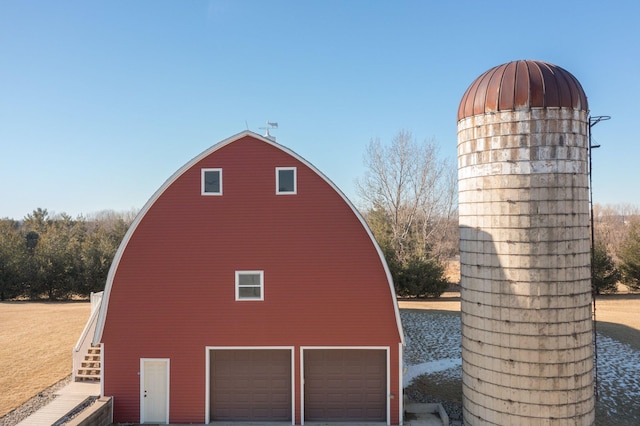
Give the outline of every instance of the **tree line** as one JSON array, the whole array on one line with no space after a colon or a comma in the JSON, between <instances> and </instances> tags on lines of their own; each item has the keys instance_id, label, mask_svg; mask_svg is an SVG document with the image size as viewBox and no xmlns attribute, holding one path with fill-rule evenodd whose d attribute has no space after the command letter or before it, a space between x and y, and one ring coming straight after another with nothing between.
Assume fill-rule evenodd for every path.
<instances>
[{"instance_id":1,"label":"tree line","mask_svg":"<svg viewBox=\"0 0 640 426\"><path fill-rule=\"evenodd\" d=\"M618 284L624 285L631 291L640 291L640 208L629 205L611 205L605 206L595 205L593 210L594 228L594 244L592 260L592 281L595 294L611 294L618 292Z\"/></svg>"},{"instance_id":2,"label":"tree line","mask_svg":"<svg viewBox=\"0 0 640 426\"><path fill-rule=\"evenodd\" d=\"M31 299L66 300L76 296L85 297L94 292L103 290L109 269L116 251L134 217L133 212L121 213L110 211L101 212L90 218L79 217L75 219L65 213L51 216L46 209L38 208L28 215L21 221L0 218L0 300L17 299Z\"/></svg>"},{"instance_id":3,"label":"tree line","mask_svg":"<svg viewBox=\"0 0 640 426\"><path fill-rule=\"evenodd\" d=\"M371 139L364 156L365 175L356 182L361 211L383 252L392 275L397 295L401 297L438 297L449 287L445 274L446 262L458 254L457 173L454 163L439 158L437 145L431 140L418 142L410 132L401 129L388 145L377 139ZM38 208L21 220L0 219L0 301L19 298L61 300L77 296L86 297L92 292L103 290L114 255L134 217L134 212L120 213L105 211L88 218L80 217L74 219L65 214L50 216L46 209ZM632 291L640 291L640 210L632 206L596 206L594 210L594 244L592 260L592 282L594 294L616 293L621 282Z\"/></svg>"},{"instance_id":4,"label":"tree line","mask_svg":"<svg viewBox=\"0 0 640 426\"><path fill-rule=\"evenodd\" d=\"M397 294L402 297L440 296L449 285L445 277L445 260L457 254L458 243L456 172L454 165L439 158L435 141L417 142L409 132L403 130L398 133L389 146L382 144L379 139L371 140L365 155L366 174L358 183L358 191L362 201L360 208L384 254L394 281ZM103 212L90 218L73 218L65 214L50 216L46 209L38 208L21 220L0 219L0 300L16 298L62 300L77 296L86 297L92 292L103 290L111 263L118 247L134 217L132 213Z\"/></svg>"}]
</instances>

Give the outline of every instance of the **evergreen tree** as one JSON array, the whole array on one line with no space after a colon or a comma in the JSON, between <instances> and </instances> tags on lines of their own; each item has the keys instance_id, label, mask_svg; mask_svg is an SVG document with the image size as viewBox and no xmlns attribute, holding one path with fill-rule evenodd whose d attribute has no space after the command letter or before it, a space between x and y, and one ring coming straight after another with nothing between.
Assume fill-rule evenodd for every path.
<instances>
[{"instance_id":1,"label":"evergreen tree","mask_svg":"<svg viewBox=\"0 0 640 426\"><path fill-rule=\"evenodd\" d=\"M44 298L52 300L67 299L76 295L86 297L92 292L103 290L108 272L116 252L133 218L131 212L123 214L112 212L101 212L99 216L88 222L84 217L72 218L65 213L51 217L46 209L38 208L24 218L22 223L8 219L0 220L0 300L26 297L34 300Z\"/></svg>"},{"instance_id":2,"label":"evergreen tree","mask_svg":"<svg viewBox=\"0 0 640 426\"><path fill-rule=\"evenodd\" d=\"M19 268L24 257L25 249L22 238L19 232L19 224L15 221L6 219L0 221L0 300L12 299L21 295Z\"/></svg>"},{"instance_id":3,"label":"evergreen tree","mask_svg":"<svg viewBox=\"0 0 640 426\"><path fill-rule=\"evenodd\" d=\"M46 230L41 236L35 249L34 260L36 265L37 277L34 283L35 287L32 292L35 298L45 296L50 300L66 299L74 293L80 279L82 267L80 255L82 242L85 236L85 232L82 220L75 221L67 215L63 214L60 218L48 220Z\"/></svg>"},{"instance_id":4,"label":"evergreen tree","mask_svg":"<svg viewBox=\"0 0 640 426\"><path fill-rule=\"evenodd\" d=\"M629 230L619 253L620 263L619 267L622 274L622 282L632 290L636 291L640 290L640 223L634 222L629 226Z\"/></svg>"},{"instance_id":5,"label":"evergreen tree","mask_svg":"<svg viewBox=\"0 0 640 426\"><path fill-rule=\"evenodd\" d=\"M423 259L416 257L411 257L400 269L397 275L394 279L396 288L396 293L400 296L427 297L438 297L446 290L448 283L445 277L443 266L434 259Z\"/></svg>"},{"instance_id":6,"label":"evergreen tree","mask_svg":"<svg viewBox=\"0 0 640 426\"><path fill-rule=\"evenodd\" d=\"M615 264L612 257L608 253L605 246L603 244L596 242L592 258L592 285L594 294L612 294L617 292L617 283L621 280L621 275Z\"/></svg>"},{"instance_id":7,"label":"evergreen tree","mask_svg":"<svg viewBox=\"0 0 640 426\"><path fill-rule=\"evenodd\" d=\"M89 233L82 246L82 250L83 278L81 282L81 287L77 289L78 293L87 294L103 290L112 261L119 246L128 228L127 223L121 218L108 221L100 221L96 223L93 232Z\"/></svg>"}]
</instances>

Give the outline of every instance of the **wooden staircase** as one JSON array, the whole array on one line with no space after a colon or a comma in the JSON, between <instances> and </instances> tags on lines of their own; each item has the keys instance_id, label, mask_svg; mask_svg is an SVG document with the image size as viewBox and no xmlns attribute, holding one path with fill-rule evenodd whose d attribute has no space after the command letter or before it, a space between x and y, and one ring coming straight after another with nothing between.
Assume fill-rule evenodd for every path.
<instances>
[{"instance_id":1,"label":"wooden staircase","mask_svg":"<svg viewBox=\"0 0 640 426\"><path fill-rule=\"evenodd\" d=\"M82 381L91 382L99 382L101 373L101 347L89 347L80 366L77 371L75 377L75 381L82 382Z\"/></svg>"}]
</instances>

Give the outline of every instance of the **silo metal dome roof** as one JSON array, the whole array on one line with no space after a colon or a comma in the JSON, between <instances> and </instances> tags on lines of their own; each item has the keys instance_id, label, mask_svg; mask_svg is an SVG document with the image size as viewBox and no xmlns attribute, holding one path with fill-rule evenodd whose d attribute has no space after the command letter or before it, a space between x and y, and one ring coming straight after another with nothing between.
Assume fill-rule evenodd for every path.
<instances>
[{"instance_id":1,"label":"silo metal dome roof","mask_svg":"<svg viewBox=\"0 0 640 426\"><path fill-rule=\"evenodd\" d=\"M531 60L517 60L497 66L487 71L476 79L466 91L460 103L458 113L458 120L475 115L491 112L550 107L562 107L578 109L588 111L587 99L580 83L571 73L560 67L546 62Z\"/></svg>"}]
</instances>

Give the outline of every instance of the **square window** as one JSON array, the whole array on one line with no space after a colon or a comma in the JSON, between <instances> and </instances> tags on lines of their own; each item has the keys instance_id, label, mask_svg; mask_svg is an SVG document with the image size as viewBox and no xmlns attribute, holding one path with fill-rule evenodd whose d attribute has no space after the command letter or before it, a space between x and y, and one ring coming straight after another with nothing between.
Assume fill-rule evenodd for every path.
<instances>
[{"instance_id":1,"label":"square window","mask_svg":"<svg viewBox=\"0 0 640 426\"><path fill-rule=\"evenodd\" d=\"M296 177L296 167L276 167L276 194L296 194L297 190Z\"/></svg>"},{"instance_id":2,"label":"square window","mask_svg":"<svg viewBox=\"0 0 640 426\"><path fill-rule=\"evenodd\" d=\"M236 300L264 300L264 271L236 271L235 279L236 295Z\"/></svg>"},{"instance_id":3,"label":"square window","mask_svg":"<svg viewBox=\"0 0 640 426\"><path fill-rule=\"evenodd\" d=\"M202 169L202 178L201 195L222 195L222 169Z\"/></svg>"}]
</instances>

